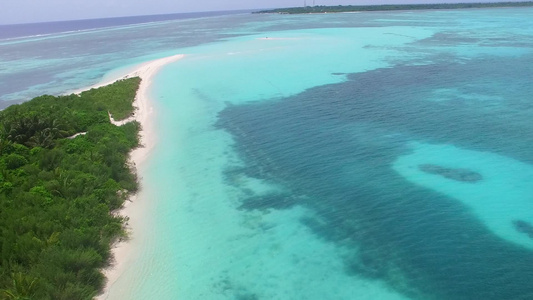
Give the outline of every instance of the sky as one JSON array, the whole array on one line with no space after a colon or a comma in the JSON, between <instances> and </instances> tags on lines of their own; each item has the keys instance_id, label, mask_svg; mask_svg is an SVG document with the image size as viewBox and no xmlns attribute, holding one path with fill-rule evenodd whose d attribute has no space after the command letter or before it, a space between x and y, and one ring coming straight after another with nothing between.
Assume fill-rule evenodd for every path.
<instances>
[{"instance_id":1,"label":"sky","mask_svg":"<svg viewBox=\"0 0 533 300\"><path fill-rule=\"evenodd\" d=\"M0 0L0 24L30 23L65 20L89 19L94 18L162 14L209 11L268 8L303 6L304 0L200 0L79 0ZM430 3L487 2L497 2L497 0L314 0L314 5L353 5L413 3ZM309 6L313 4L313 0L305 0Z\"/></svg>"}]
</instances>

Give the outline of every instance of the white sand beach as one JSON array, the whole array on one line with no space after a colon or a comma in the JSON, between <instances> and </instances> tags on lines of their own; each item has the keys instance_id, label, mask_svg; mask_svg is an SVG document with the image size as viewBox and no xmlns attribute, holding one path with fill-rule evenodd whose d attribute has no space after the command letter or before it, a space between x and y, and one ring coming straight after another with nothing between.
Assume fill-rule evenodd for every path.
<instances>
[{"instance_id":1,"label":"white sand beach","mask_svg":"<svg viewBox=\"0 0 533 300\"><path fill-rule=\"evenodd\" d=\"M142 80L140 85L134 102L135 112L133 116L124 120L116 121L111 118L112 123L118 126L134 120L138 121L141 125L140 140L142 146L133 150L130 154L130 161L135 168L136 172L139 172L139 168L148 156L156 141L155 135L153 132L152 118L154 117L154 113L149 93L153 77L164 65L174 62L184 57L184 55L175 55L143 63L128 70L126 74L120 74L114 79L99 83L83 90L87 90L107 85L121 79L138 76ZM108 289L122 274L124 267L131 258L131 243L135 242L134 234L129 240L116 242L112 250L114 259L109 267L102 271L108 280L104 292L94 299L107 299ZM120 214L129 218L127 226L129 231L142 225L143 212L143 206L148 204L134 194L125 204ZM80 93L83 91L78 91L74 93ZM139 177L142 182L142 176Z\"/></svg>"}]
</instances>

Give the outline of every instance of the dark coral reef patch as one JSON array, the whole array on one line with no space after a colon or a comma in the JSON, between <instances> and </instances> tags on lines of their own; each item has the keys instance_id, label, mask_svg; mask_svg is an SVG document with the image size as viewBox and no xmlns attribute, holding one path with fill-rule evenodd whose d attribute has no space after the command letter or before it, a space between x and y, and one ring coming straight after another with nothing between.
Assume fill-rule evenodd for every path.
<instances>
[{"instance_id":1,"label":"dark coral reef patch","mask_svg":"<svg viewBox=\"0 0 533 300\"><path fill-rule=\"evenodd\" d=\"M421 171L431 174L439 175L452 180L463 182L474 183L479 181L483 179L482 175L476 172L467 169L457 168L448 168L432 164L423 164L418 166Z\"/></svg>"},{"instance_id":2,"label":"dark coral reef patch","mask_svg":"<svg viewBox=\"0 0 533 300\"><path fill-rule=\"evenodd\" d=\"M512 222L515 228L518 232L526 234L531 238L533 239L533 225L525 221L521 220L516 220Z\"/></svg>"}]
</instances>

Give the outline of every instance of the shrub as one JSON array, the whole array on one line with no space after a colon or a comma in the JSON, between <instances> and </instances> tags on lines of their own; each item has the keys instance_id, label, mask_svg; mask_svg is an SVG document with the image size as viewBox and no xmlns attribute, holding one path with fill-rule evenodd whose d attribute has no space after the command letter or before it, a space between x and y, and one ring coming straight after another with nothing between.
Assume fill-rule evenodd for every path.
<instances>
[{"instance_id":1,"label":"shrub","mask_svg":"<svg viewBox=\"0 0 533 300\"><path fill-rule=\"evenodd\" d=\"M6 166L6 168L11 170L16 169L25 165L29 162L28 161L24 156L17 154L12 153L12 154L7 155L4 159Z\"/></svg>"}]
</instances>

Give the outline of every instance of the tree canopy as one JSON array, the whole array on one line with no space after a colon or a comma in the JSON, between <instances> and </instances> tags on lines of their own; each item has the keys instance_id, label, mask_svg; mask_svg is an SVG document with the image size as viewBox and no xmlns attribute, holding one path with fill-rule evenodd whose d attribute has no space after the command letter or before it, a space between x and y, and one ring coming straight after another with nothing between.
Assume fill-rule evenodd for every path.
<instances>
[{"instance_id":1,"label":"tree canopy","mask_svg":"<svg viewBox=\"0 0 533 300\"><path fill-rule=\"evenodd\" d=\"M528 7L533 6L533 2L530 1L526 2L504 2L482 3L452 3L430 4L402 4L380 5L354 5L340 6L342 5L334 6L310 6L286 8L259 11L255 13L268 13L291 14L327 13L353 12L370 11L383 11L406 10L417 10L440 9L458 9L481 8L512 7Z\"/></svg>"},{"instance_id":2,"label":"tree canopy","mask_svg":"<svg viewBox=\"0 0 533 300\"><path fill-rule=\"evenodd\" d=\"M136 77L119 81L108 86L90 90L82 93L56 97L45 95L19 105L13 105L0 112L0 299L70 299L91 299L102 289L105 279L100 270L109 263L111 255L110 248L113 241L125 235L123 228L126 219L112 212L122 206L126 198L138 188L136 176L128 161L128 153L139 144L138 136L140 125L136 122L131 122L119 127L111 124L108 115L108 111L117 119L123 119L134 113L133 101L141 79Z\"/></svg>"}]
</instances>

